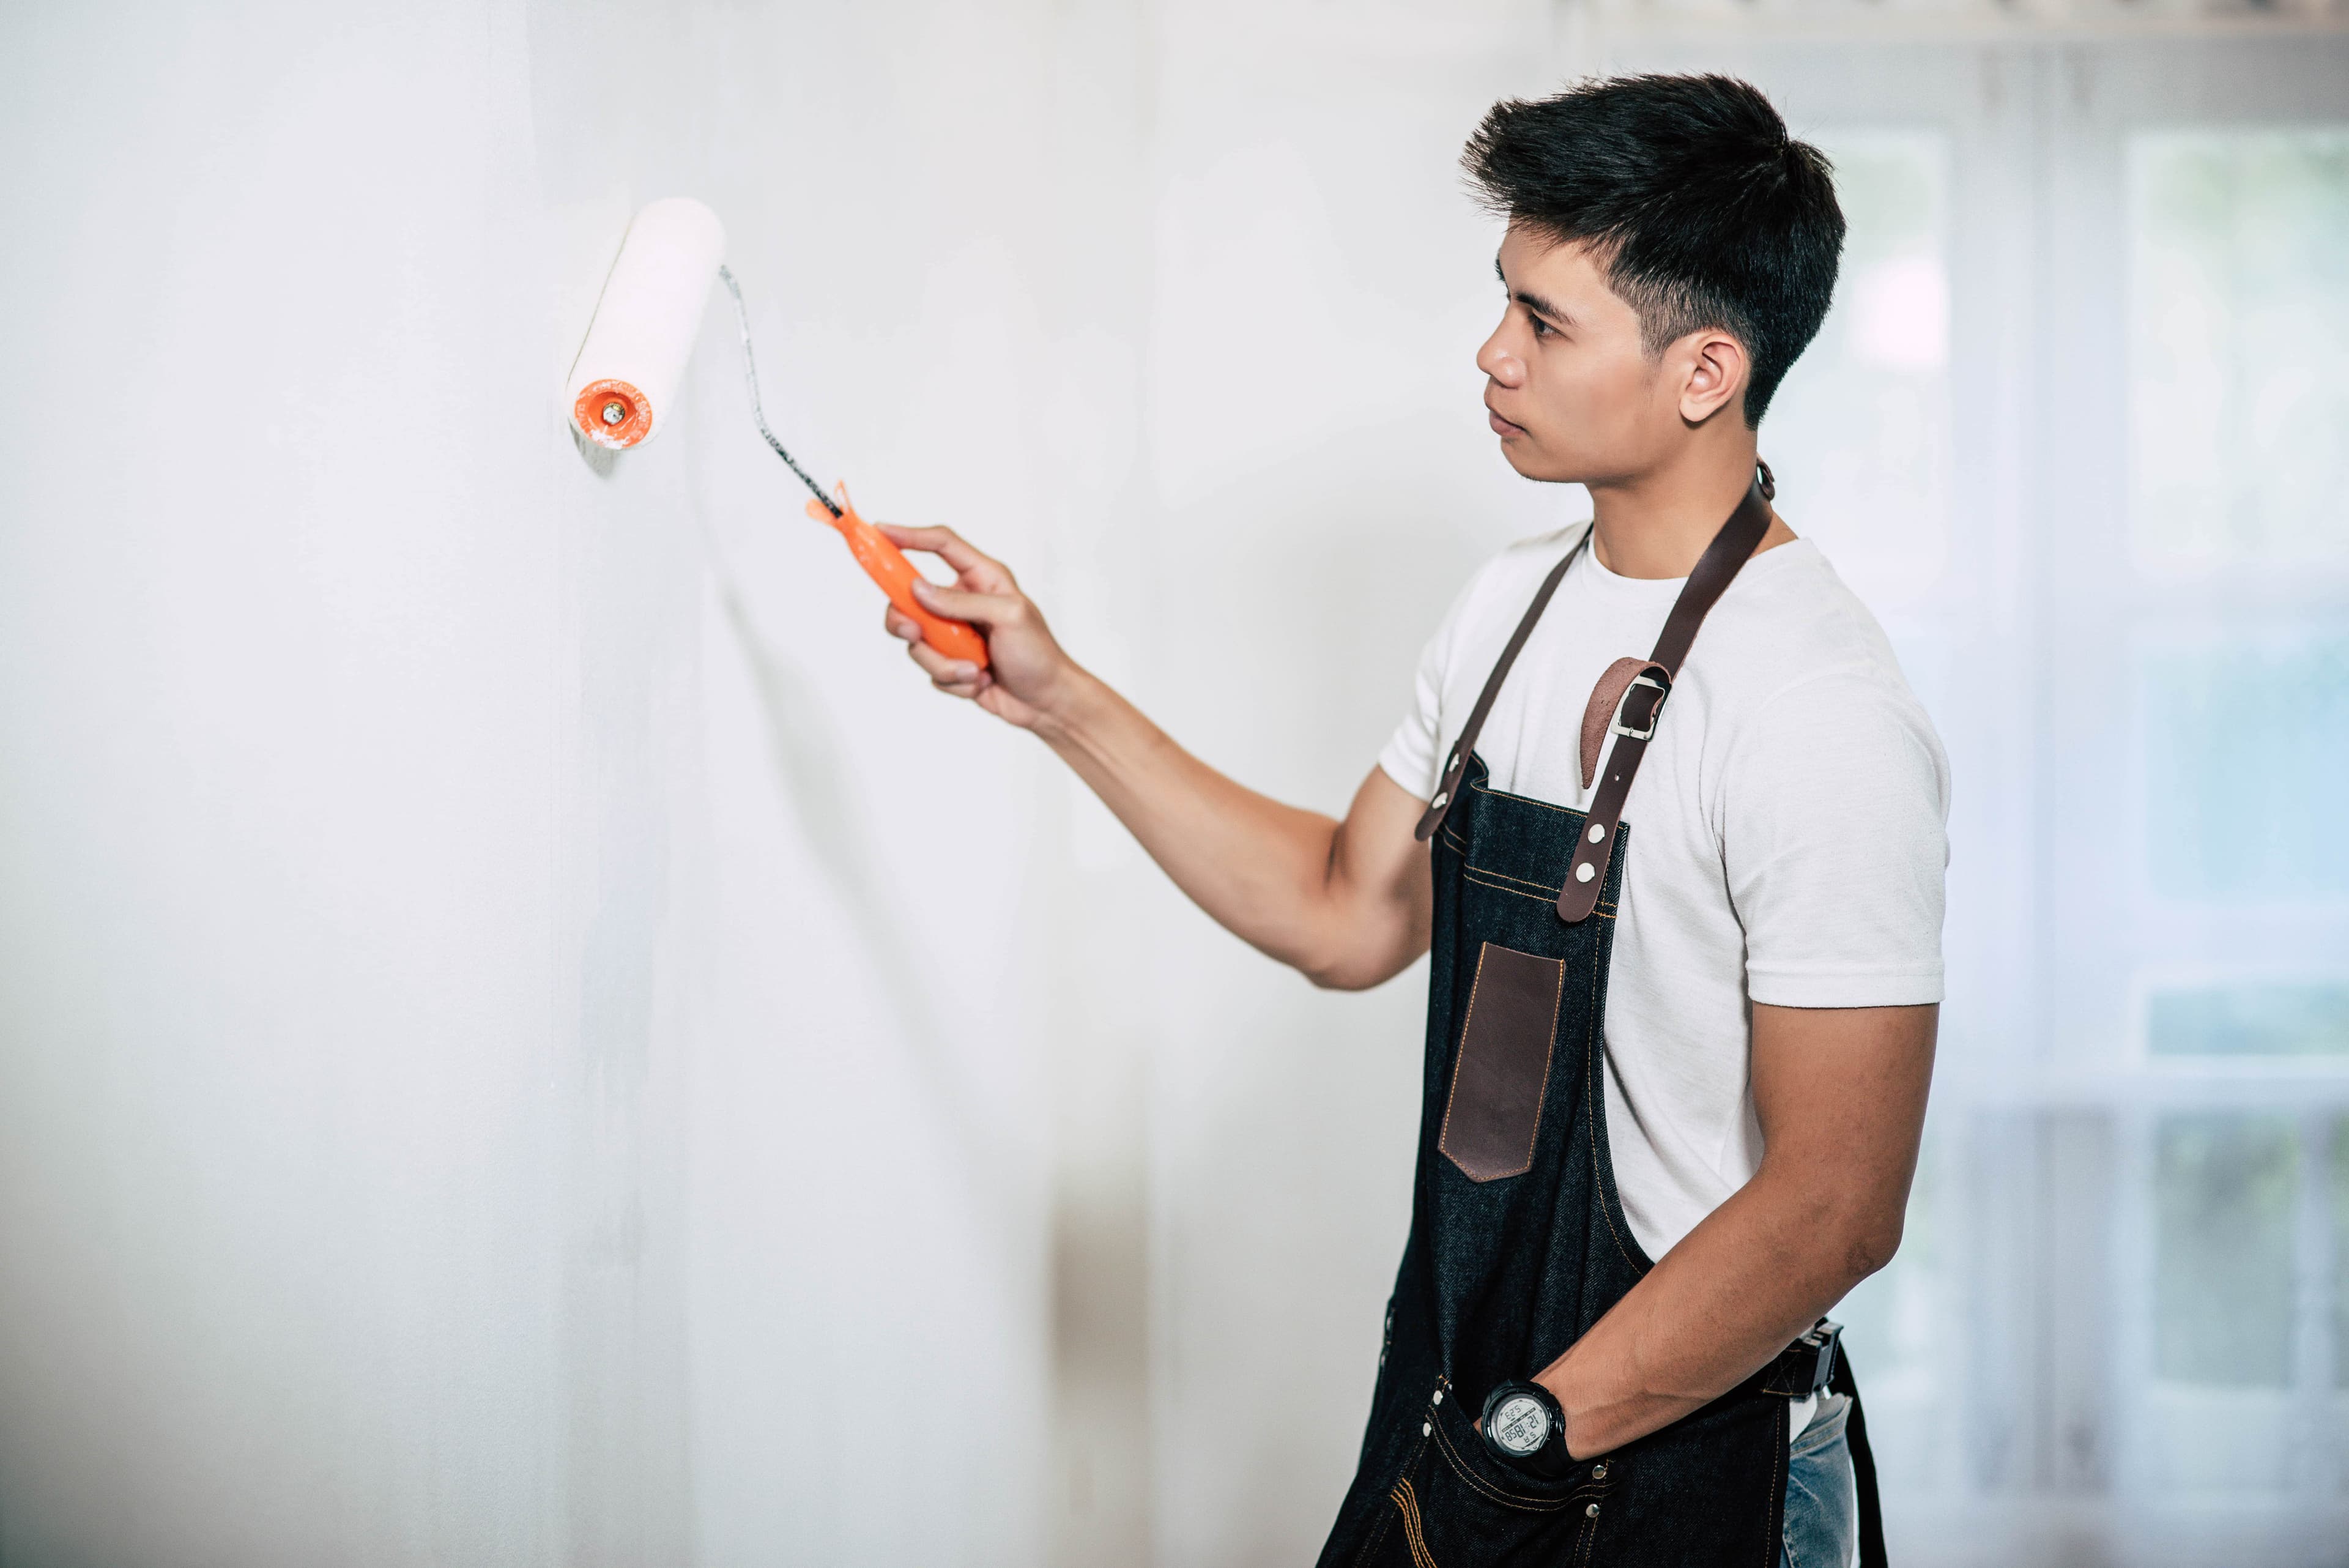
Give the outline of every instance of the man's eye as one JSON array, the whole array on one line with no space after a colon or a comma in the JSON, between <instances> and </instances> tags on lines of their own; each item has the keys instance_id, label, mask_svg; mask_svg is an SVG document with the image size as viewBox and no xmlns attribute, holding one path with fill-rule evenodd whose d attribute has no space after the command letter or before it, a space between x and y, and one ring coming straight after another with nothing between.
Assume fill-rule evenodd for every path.
<instances>
[{"instance_id":1,"label":"man's eye","mask_svg":"<svg viewBox=\"0 0 2349 1568\"><path fill-rule=\"evenodd\" d=\"M1538 317L1529 314L1528 318L1531 324L1533 333L1537 338L1550 335L1556 330Z\"/></svg>"}]
</instances>

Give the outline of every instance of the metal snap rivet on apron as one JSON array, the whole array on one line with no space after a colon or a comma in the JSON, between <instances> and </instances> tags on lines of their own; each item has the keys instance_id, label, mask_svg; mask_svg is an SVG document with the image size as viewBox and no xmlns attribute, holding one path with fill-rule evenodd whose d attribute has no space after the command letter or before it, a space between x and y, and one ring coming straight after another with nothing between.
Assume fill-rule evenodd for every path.
<instances>
[{"instance_id":1,"label":"metal snap rivet on apron","mask_svg":"<svg viewBox=\"0 0 2349 1568\"><path fill-rule=\"evenodd\" d=\"M1440 1388L1434 1392L1432 1402L1436 1405L1440 1405L1444 1397L1444 1391Z\"/></svg>"},{"instance_id":2,"label":"metal snap rivet on apron","mask_svg":"<svg viewBox=\"0 0 2349 1568\"><path fill-rule=\"evenodd\" d=\"M1608 1466L1604 1461L1593 1466L1592 1480L1603 1480L1608 1472Z\"/></svg>"},{"instance_id":3,"label":"metal snap rivet on apron","mask_svg":"<svg viewBox=\"0 0 2349 1568\"><path fill-rule=\"evenodd\" d=\"M1594 1519L1599 1516L1600 1510L1599 1504L1594 1501L1587 1506L1585 1511L1587 1517Z\"/></svg>"},{"instance_id":4,"label":"metal snap rivet on apron","mask_svg":"<svg viewBox=\"0 0 2349 1568\"><path fill-rule=\"evenodd\" d=\"M1586 883L1591 880L1595 875L1595 869L1588 861L1576 866L1574 875L1578 882Z\"/></svg>"},{"instance_id":5,"label":"metal snap rivet on apron","mask_svg":"<svg viewBox=\"0 0 2349 1568\"><path fill-rule=\"evenodd\" d=\"M1423 1422L1423 1438L1432 1435L1432 1422Z\"/></svg>"},{"instance_id":6,"label":"metal snap rivet on apron","mask_svg":"<svg viewBox=\"0 0 2349 1568\"><path fill-rule=\"evenodd\" d=\"M1438 793L1430 804L1435 807L1440 807L1445 805L1449 798L1449 791Z\"/></svg>"},{"instance_id":7,"label":"metal snap rivet on apron","mask_svg":"<svg viewBox=\"0 0 2349 1568\"><path fill-rule=\"evenodd\" d=\"M1589 842L1595 844L1599 842L1604 838L1606 830L1604 825L1593 823L1588 830L1588 837Z\"/></svg>"}]
</instances>

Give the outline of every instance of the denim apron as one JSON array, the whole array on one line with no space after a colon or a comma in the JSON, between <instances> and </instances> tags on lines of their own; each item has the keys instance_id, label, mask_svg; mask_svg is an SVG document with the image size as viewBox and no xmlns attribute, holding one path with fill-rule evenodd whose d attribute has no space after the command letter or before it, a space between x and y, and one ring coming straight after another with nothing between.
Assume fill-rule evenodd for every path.
<instances>
[{"instance_id":1,"label":"denim apron","mask_svg":"<svg viewBox=\"0 0 2349 1568\"><path fill-rule=\"evenodd\" d=\"M1494 695L1585 537L1545 581L1474 710L1421 830L1432 841L1433 913L1423 1112L1411 1231L1388 1312L1384 1350L1358 1470L1319 1561L1323 1568L1499 1568L1522 1564L1777 1567L1789 1451L1788 1388L1772 1392L1771 1368L1664 1428L1547 1478L1492 1456L1474 1427L1488 1392L1506 1380L1530 1378L1574 1344L1653 1266L1628 1228L1612 1174L1603 1104L1601 1033L1610 953L1629 836L1619 811L1695 625L1751 553L1769 524L1766 468L1692 576L1651 660L1621 660L1650 677L1614 707L1608 779L1586 813L1495 790L1473 745ZM1863 1492L1863 1559L1882 1561L1864 1428L1850 1428Z\"/></svg>"}]
</instances>

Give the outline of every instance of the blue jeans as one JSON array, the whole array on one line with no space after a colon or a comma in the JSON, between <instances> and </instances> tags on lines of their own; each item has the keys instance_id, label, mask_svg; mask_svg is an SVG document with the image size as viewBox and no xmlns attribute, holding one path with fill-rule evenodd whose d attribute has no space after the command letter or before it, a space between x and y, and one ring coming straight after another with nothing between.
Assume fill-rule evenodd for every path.
<instances>
[{"instance_id":1,"label":"blue jeans","mask_svg":"<svg viewBox=\"0 0 2349 1568\"><path fill-rule=\"evenodd\" d=\"M1857 1542L1856 1478L1845 1431L1852 1402L1840 1395L1824 1395L1812 1422L1793 1440L1785 1492L1782 1542L1782 1568L1848 1568L1855 1559Z\"/></svg>"}]
</instances>

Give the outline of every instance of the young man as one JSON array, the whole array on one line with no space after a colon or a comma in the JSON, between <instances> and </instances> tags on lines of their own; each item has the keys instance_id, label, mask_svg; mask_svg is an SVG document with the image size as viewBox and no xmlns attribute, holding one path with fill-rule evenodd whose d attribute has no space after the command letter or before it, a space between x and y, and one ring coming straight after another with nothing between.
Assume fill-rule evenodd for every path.
<instances>
[{"instance_id":1,"label":"young man","mask_svg":"<svg viewBox=\"0 0 2349 1568\"><path fill-rule=\"evenodd\" d=\"M1897 1248L1926 1101L1939 1003L1947 762L1876 623L1819 555L1773 513L1755 431L1773 393L1826 313L1845 227L1826 165L1750 86L1720 78L1641 78L1495 107L1467 148L1468 171L1509 223L1497 257L1506 311L1477 356L1503 455L1526 478L1587 486L1596 521L1513 545L1475 576L1424 652L1414 704L1340 822L1259 796L1195 760L1061 650L1008 570L943 529L893 530L960 574L926 603L986 630L989 670L910 649L937 686L1040 736L1078 771L1189 896L1230 930L1328 987L1375 986L1432 949L1424 1105L1413 1211L1360 1469L1322 1558L1324 1564L1849 1563L1858 1536L1880 1561L1880 1533L1854 1517L1854 1388L1815 1323Z\"/></svg>"}]
</instances>

